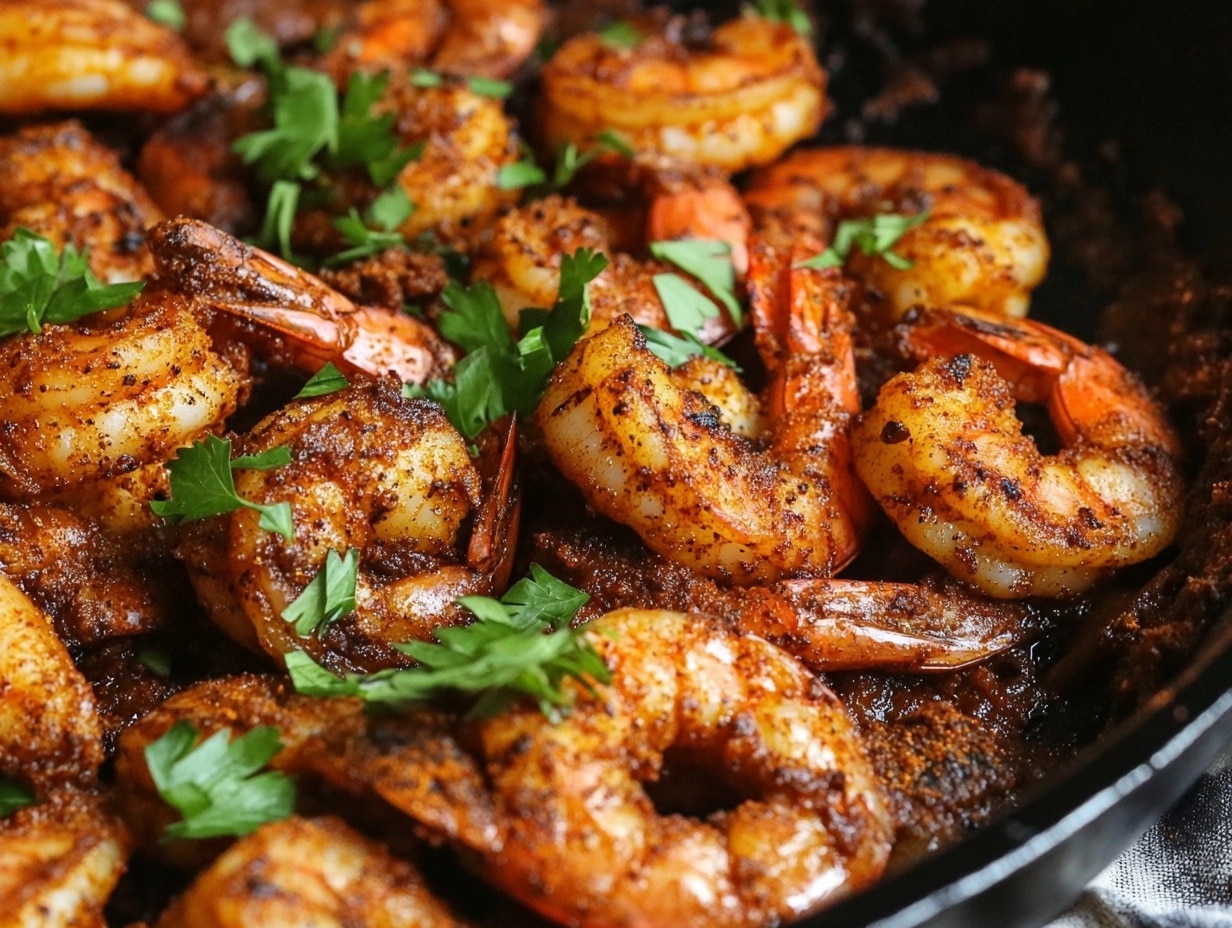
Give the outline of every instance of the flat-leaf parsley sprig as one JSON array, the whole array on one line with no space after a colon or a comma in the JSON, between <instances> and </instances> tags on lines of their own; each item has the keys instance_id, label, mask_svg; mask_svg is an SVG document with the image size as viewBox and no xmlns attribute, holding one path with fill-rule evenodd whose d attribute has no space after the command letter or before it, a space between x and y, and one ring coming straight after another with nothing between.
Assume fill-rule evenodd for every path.
<instances>
[{"instance_id":1,"label":"flat-leaf parsley sprig","mask_svg":"<svg viewBox=\"0 0 1232 928\"><path fill-rule=\"evenodd\" d=\"M260 726L233 740L226 728L197 743L198 733L191 723L180 720L158 739L147 745L144 752L149 773L162 799L181 813L181 821L170 824L163 833L166 840L248 835L263 823L285 819L295 808L295 782L279 771L258 772L281 750L280 731L272 726Z\"/></svg>"},{"instance_id":2,"label":"flat-leaf parsley sprig","mask_svg":"<svg viewBox=\"0 0 1232 928\"><path fill-rule=\"evenodd\" d=\"M476 616L472 624L434 630L437 643L414 642L397 647L420 662L419 667L337 677L302 652L291 652L284 658L297 692L319 696L355 696L370 704L397 706L425 701L443 694L469 694L478 696L471 713L484 716L499 713L517 699L530 697L549 718L559 719L570 707L573 693L562 685L570 677L589 687L610 682L610 672L581 629L570 628L570 621L588 600L588 595L558 580L538 565L532 565L530 576L513 585L500 600L484 597L465 597L457 601Z\"/></svg>"},{"instance_id":3,"label":"flat-leaf parsley sprig","mask_svg":"<svg viewBox=\"0 0 1232 928\"><path fill-rule=\"evenodd\" d=\"M175 522L192 521L232 512L240 508L248 508L260 512L259 526L266 530L276 532L289 540L293 539L293 521L290 503L262 504L246 500L239 496L235 486L233 471L237 469L271 470L291 462L291 454L288 448L280 446L257 455L246 455L231 459L232 442L212 435L178 450L176 458L165 465L170 475L170 498L164 501L153 501L150 505L155 514Z\"/></svg>"},{"instance_id":4,"label":"flat-leaf parsley sprig","mask_svg":"<svg viewBox=\"0 0 1232 928\"><path fill-rule=\"evenodd\" d=\"M843 266L853 246L858 246L865 256L879 256L896 269L903 270L911 268L913 263L892 250L906 232L927 220L929 213L925 211L913 215L881 214L859 219L843 220L838 224L832 244L821 253L796 265L804 268L821 269Z\"/></svg>"},{"instance_id":5,"label":"flat-leaf parsley sprig","mask_svg":"<svg viewBox=\"0 0 1232 928\"><path fill-rule=\"evenodd\" d=\"M40 333L44 324L68 323L87 315L127 304L141 291L143 284L139 282L103 285L89 268L87 253L68 245L58 252L51 241L23 227L18 227L11 239L0 246L0 336L22 333Z\"/></svg>"},{"instance_id":6,"label":"flat-leaf parsley sprig","mask_svg":"<svg viewBox=\"0 0 1232 928\"><path fill-rule=\"evenodd\" d=\"M455 366L453 381L435 380L423 387L409 386L403 389L406 396L425 396L440 403L454 427L467 439L475 437L488 425L511 413L530 415L536 407L555 364L565 357L585 330L590 318L588 285L609 263L605 256L589 249L580 249L575 254L562 256L558 297L552 309L524 309L521 319L524 334L515 341L492 285L483 280L469 287L453 282L444 291L443 300L448 308L437 320L442 335L468 352Z\"/></svg>"}]
</instances>

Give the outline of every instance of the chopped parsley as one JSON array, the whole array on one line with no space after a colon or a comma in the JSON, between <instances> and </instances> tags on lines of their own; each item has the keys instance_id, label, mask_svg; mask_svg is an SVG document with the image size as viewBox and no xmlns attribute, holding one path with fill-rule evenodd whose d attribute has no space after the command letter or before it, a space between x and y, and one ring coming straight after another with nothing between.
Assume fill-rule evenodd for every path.
<instances>
[{"instance_id":1,"label":"chopped parsley","mask_svg":"<svg viewBox=\"0 0 1232 928\"><path fill-rule=\"evenodd\" d=\"M231 460L231 440L208 436L188 447L180 448L175 459L165 465L170 474L171 495L167 501L151 501L151 509L158 515L176 522L197 520L234 511L240 508L248 508L260 512L259 527L282 535L290 541L293 537L292 510L289 502L270 504L253 503L240 497L236 491L233 473L235 469L270 470L290 463L291 456L289 448L281 446L257 455L247 455Z\"/></svg>"},{"instance_id":2,"label":"chopped parsley","mask_svg":"<svg viewBox=\"0 0 1232 928\"><path fill-rule=\"evenodd\" d=\"M678 335L648 326L639 326L649 350L674 369L695 356L704 356L739 371L735 362L718 350L701 342L696 336L687 332Z\"/></svg>"},{"instance_id":3,"label":"chopped parsley","mask_svg":"<svg viewBox=\"0 0 1232 928\"><path fill-rule=\"evenodd\" d=\"M145 8L145 15L152 21L176 31L183 31L187 25L187 17L179 0L149 0Z\"/></svg>"},{"instance_id":4,"label":"chopped parsley","mask_svg":"<svg viewBox=\"0 0 1232 928\"><path fill-rule=\"evenodd\" d=\"M468 440L508 413L533 414L555 364L566 356L587 327L591 313L587 286L608 264L606 256L588 249L581 249L575 254L562 256L558 297L551 310L525 310L522 318L524 334L516 340L508 327L495 290L484 280L468 287L451 281L442 296L448 309L438 318L439 333L468 352L455 366L453 381L435 380L421 388L410 384L403 389L406 396L426 396L441 404L452 424Z\"/></svg>"},{"instance_id":5,"label":"chopped parsley","mask_svg":"<svg viewBox=\"0 0 1232 928\"><path fill-rule=\"evenodd\" d=\"M344 389L349 385L349 381L332 362L328 362L306 382L297 395L295 399L311 398L330 394Z\"/></svg>"},{"instance_id":6,"label":"chopped parsley","mask_svg":"<svg viewBox=\"0 0 1232 928\"><path fill-rule=\"evenodd\" d=\"M833 243L821 253L808 260L801 262L796 266L814 269L822 269L842 266L849 255L853 246L858 246L865 256L879 256L896 269L903 270L911 268L914 263L893 252L893 248L907 231L924 222L928 217L928 210L914 215L880 214L865 218L841 221L836 229Z\"/></svg>"},{"instance_id":7,"label":"chopped parsley","mask_svg":"<svg viewBox=\"0 0 1232 928\"><path fill-rule=\"evenodd\" d=\"M719 300L728 311L735 325L739 328L743 321L741 306L735 295L735 274L731 259L731 247L729 243L713 239L682 239L680 240L651 242L648 247L653 256L675 265L701 282L714 297Z\"/></svg>"},{"instance_id":8,"label":"chopped parsley","mask_svg":"<svg viewBox=\"0 0 1232 928\"><path fill-rule=\"evenodd\" d=\"M144 749L147 767L161 798L181 813L182 820L166 827L164 838L168 840L248 835L263 823L285 819L295 808L295 783L277 770L258 773L281 749L280 731L272 726L260 726L231 741L227 728L196 744L198 733L189 721L180 721Z\"/></svg>"},{"instance_id":9,"label":"chopped parsley","mask_svg":"<svg viewBox=\"0 0 1232 928\"><path fill-rule=\"evenodd\" d=\"M506 81L476 75L465 78L468 89L475 94L496 99L505 99L513 91L513 85ZM410 73L409 81L412 86L422 89L429 89L443 86L447 79L443 74L424 68L418 68Z\"/></svg>"},{"instance_id":10,"label":"chopped parsley","mask_svg":"<svg viewBox=\"0 0 1232 928\"><path fill-rule=\"evenodd\" d=\"M414 642L397 646L421 663L418 667L336 677L301 651L286 654L286 665L297 691L316 696L356 696L371 704L402 705L424 701L446 693L464 693L478 696L471 713L484 716L495 715L522 697L534 698L543 713L556 721L568 711L572 695L561 686L570 676L588 686L611 682L608 669L580 629L572 629L569 624L589 595L554 578L538 565L531 565L531 576L515 583L500 600L484 597L465 597L457 601L475 616L473 624L435 629L436 643Z\"/></svg>"},{"instance_id":11,"label":"chopped parsley","mask_svg":"<svg viewBox=\"0 0 1232 928\"><path fill-rule=\"evenodd\" d=\"M796 0L753 0L753 2L745 5L744 9L747 14L757 16L775 22L789 25L799 34L807 38L812 35L813 27L808 15Z\"/></svg>"},{"instance_id":12,"label":"chopped parsley","mask_svg":"<svg viewBox=\"0 0 1232 928\"><path fill-rule=\"evenodd\" d=\"M32 789L23 783L15 779L0 775L0 820L19 810L36 804L36 797Z\"/></svg>"},{"instance_id":13,"label":"chopped parsley","mask_svg":"<svg viewBox=\"0 0 1232 928\"><path fill-rule=\"evenodd\" d=\"M613 20L598 30L597 35L604 44L617 49L632 49L638 46L645 37L644 33L635 25L627 20Z\"/></svg>"},{"instance_id":14,"label":"chopped parsley","mask_svg":"<svg viewBox=\"0 0 1232 928\"><path fill-rule=\"evenodd\" d=\"M669 321L673 328L680 332L698 332L708 318L719 318L720 312L716 304L682 277L672 273L662 273L652 276L653 284L662 302Z\"/></svg>"},{"instance_id":15,"label":"chopped parsley","mask_svg":"<svg viewBox=\"0 0 1232 928\"><path fill-rule=\"evenodd\" d=\"M353 207L347 216L336 218L333 223L350 247L328 259L324 265L333 266L379 254L387 249L404 246L405 240L397 228L414 212L414 206L402 187L394 185L380 195L365 212L362 218Z\"/></svg>"},{"instance_id":16,"label":"chopped parsley","mask_svg":"<svg viewBox=\"0 0 1232 928\"><path fill-rule=\"evenodd\" d=\"M329 626L355 609L359 554L357 549L349 548L343 556L332 550L328 551L322 568L301 593L281 614L282 619L293 625L297 635L304 637L323 634Z\"/></svg>"},{"instance_id":17,"label":"chopped parsley","mask_svg":"<svg viewBox=\"0 0 1232 928\"><path fill-rule=\"evenodd\" d=\"M19 226L10 240L0 245L0 336L21 333L40 333L43 325L67 323L93 313L126 305L141 291L143 284L139 282L104 285L95 276L88 266L87 253L68 245L58 253L50 240Z\"/></svg>"}]
</instances>

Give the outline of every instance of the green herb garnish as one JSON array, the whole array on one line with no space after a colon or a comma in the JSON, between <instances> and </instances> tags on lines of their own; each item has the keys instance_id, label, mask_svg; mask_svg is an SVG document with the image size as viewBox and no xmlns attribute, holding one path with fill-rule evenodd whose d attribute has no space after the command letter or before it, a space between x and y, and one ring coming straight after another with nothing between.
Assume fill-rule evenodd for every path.
<instances>
[{"instance_id":1,"label":"green herb garnish","mask_svg":"<svg viewBox=\"0 0 1232 928\"><path fill-rule=\"evenodd\" d=\"M692 334L687 332L678 335L648 326L639 326L647 344L647 348L671 367L677 367L696 356L705 356L739 372L739 368L734 361L715 348L705 344Z\"/></svg>"},{"instance_id":2,"label":"green herb garnish","mask_svg":"<svg viewBox=\"0 0 1232 928\"><path fill-rule=\"evenodd\" d=\"M0 820L19 810L36 804L36 796L32 789L23 783L15 779L0 775Z\"/></svg>"},{"instance_id":3,"label":"green herb garnish","mask_svg":"<svg viewBox=\"0 0 1232 928\"><path fill-rule=\"evenodd\" d=\"M741 306L735 295L735 274L731 259L731 246L727 242L710 239L682 239L670 241L651 242L648 247L653 256L673 264L700 281L715 298L719 300L728 311L735 325L739 327L743 321Z\"/></svg>"},{"instance_id":4,"label":"green herb garnish","mask_svg":"<svg viewBox=\"0 0 1232 928\"><path fill-rule=\"evenodd\" d=\"M311 398L330 394L344 389L349 385L349 381L332 362L327 362L324 366L304 384L303 388L296 395L295 399Z\"/></svg>"},{"instance_id":5,"label":"green herb garnish","mask_svg":"<svg viewBox=\"0 0 1232 928\"><path fill-rule=\"evenodd\" d=\"M350 247L326 260L325 266L335 266L379 254L387 249L405 246L405 240L398 229L414 211L414 205L401 187L395 185L378 197L362 216L353 207L347 216L336 218L333 223Z\"/></svg>"},{"instance_id":6,"label":"green herb garnish","mask_svg":"<svg viewBox=\"0 0 1232 928\"><path fill-rule=\"evenodd\" d=\"M617 49L631 49L637 47L645 37L644 33L632 23L626 20L614 20L598 30L597 35L604 44Z\"/></svg>"},{"instance_id":7,"label":"green herb garnish","mask_svg":"<svg viewBox=\"0 0 1232 928\"><path fill-rule=\"evenodd\" d=\"M284 620L293 624L296 634L302 637L323 634L329 626L355 609L358 568L358 550L350 547L342 557L336 551L330 550L321 569L300 594L280 615Z\"/></svg>"},{"instance_id":8,"label":"green herb garnish","mask_svg":"<svg viewBox=\"0 0 1232 928\"><path fill-rule=\"evenodd\" d=\"M225 728L196 745L198 735L191 723L182 720L145 748L146 765L161 797L182 814L182 820L167 826L163 837L168 840L248 835L262 824L287 818L294 810L295 786L292 780L278 771L258 772L281 750L280 731L272 726L260 726L233 741Z\"/></svg>"},{"instance_id":9,"label":"green herb garnish","mask_svg":"<svg viewBox=\"0 0 1232 928\"><path fill-rule=\"evenodd\" d=\"M58 253L49 240L19 226L10 240L0 245L0 336L21 333L40 333L43 325L67 323L93 313L126 305L141 291L143 284L139 282L103 285L89 269L86 251L78 252L71 244Z\"/></svg>"},{"instance_id":10,"label":"green herb garnish","mask_svg":"<svg viewBox=\"0 0 1232 928\"><path fill-rule=\"evenodd\" d=\"M805 10L798 4L797 0L753 0L753 2L745 5L743 10L749 15L754 15L775 22L789 25L798 33L806 38L812 35L812 24Z\"/></svg>"},{"instance_id":11,"label":"green herb garnish","mask_svg":"<svg viewBox=\"0 0 1232 928\"><path fill-rule=\"evenodd\" d=\"M355 695L369 703L400 705L424 701L445 693L478 694L472 713L484 716L496 714L523 696L535 699L543 713L555 721L568 711L572 695L561 686L569 676L588 685L610 683L610 673L581 630L569 628L569 622L589 597L585 593L557 580L536 564L531 566L531 576L516 583L500 600L483 597L465 597L457 601L477 619L471 624L434 630L438 643L418 642L397 646L421 663L417 668L380 671L369 675L334 676L301 651L286 655L286 665L297 691L318 696Z\"/></svg>"},{"instance_id":12,"label":"green herb garnish","mask_svg":"<svg viewBox=\"0 0 1232 928\"><path fill-rule=\"evenodd\" d=\"M145 15L152 21L158 23L178 32L183 31L187 24L187 17L179 0L149 0L145 9Z\"/></svg>"},{"instance_id":13,"label":"green herb garnish","mask_svg":"<svg viewBox=\"0 0 1232 928\"><path fill-rule=\"evenodd\" d=\"M275 532L289 540L293 538L292 510L289 502L262 504L247 501L239 496L235 487L233 471L237 469L269 470L291 463L291 454L288 448L281 446L257 455L247 455L231 460L231 440L208 436L189 447L179 449L176 458L165 465L170 474L171 495L167 501L151 501L151 509L158 515L176 522L191 521L231 512L243 507L260 512L259 527Z\"/></svg>"},{"instance_id":14,"label":"green herb garnish","mask_svg":"<svg viewBox=\"0 0 1232 928\"><path fill-rule=\"evenodd\" d=\"M858 246L865 256L879 256L896 269L903 270L911 268L914 263L893 252L893 248L907 231L928 219L928 210L914 215L880 214L866 218L841 221L836 230L833 243L821 253L795 266L813 269L841 267L848 257L853 246Z\"/></svg>"}]
</instances>

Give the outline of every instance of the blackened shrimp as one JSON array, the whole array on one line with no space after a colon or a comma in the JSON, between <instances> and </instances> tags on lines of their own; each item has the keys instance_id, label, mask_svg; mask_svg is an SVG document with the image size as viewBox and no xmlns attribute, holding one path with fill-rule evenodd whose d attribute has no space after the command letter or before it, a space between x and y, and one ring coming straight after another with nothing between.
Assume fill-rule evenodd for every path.
<instances>
[{"instance_id":1,"label":"blackened shrimp","mask_svg":"<svg viewBox=\"0 0 1232 928\"><path fill-rule=\"evenodd\" d=\"M572 715L555 725L531 707L517 707L478 726L477 739L506 835L500 849L483 854L483 875L559 923L598 928L637 926L762 926L800 917L877 879L888 856L892 828L882 795L844 708L823 684L783 652L753 635L736 636L699 614L623 609L594 622L592 639L613 672L613 684L590 693L579 687ZM738 796L728 807L710 814L659 814L646 789L675 763L705 765Z\"/></svg>"},{"instance_id":2,"label":"blackened shrimp","mask_svg":"<svg viewBox=\"0 0 1232 928\"><path fill-rule=\"evenodd\" d=\"M1010 316L1026 315L1031 291L1044 276L1050 251L1037 202L1015 180L970 161L950 155L907 150L842 146L798 151L753 175L745 196L760 227L791 236L804 229L830 242L837 222L889 214L913 216L927 211L927 219L905 232L893 249L907 264L898 267L879 255L867 255L859 248L851 248L845 267L884 299L885 316L893 320L917 304L930 306L967 305Z\"/></svg>"},{"instance_id":3,"label":"blackened shrimp","mask_svg":"<svg viewBox=\"0 0 1232 928\"><path fill-rule=\"evenodd\" d=\"M1042 324L961 310L930 310L908 320L905 337L927 360L918 370L891 378L854 432L857 469L869 490L910 542L942 564L953 575L995 597L1064 596L1081 592L1113 569L1150 558L1169 546L1178 530L1184 506L1179 440L1145 387L1106 352ZM1016 401L1045 403L1063 448L1057 455L1043 455L1015 414Z\"/></svg>"}]
</instances>

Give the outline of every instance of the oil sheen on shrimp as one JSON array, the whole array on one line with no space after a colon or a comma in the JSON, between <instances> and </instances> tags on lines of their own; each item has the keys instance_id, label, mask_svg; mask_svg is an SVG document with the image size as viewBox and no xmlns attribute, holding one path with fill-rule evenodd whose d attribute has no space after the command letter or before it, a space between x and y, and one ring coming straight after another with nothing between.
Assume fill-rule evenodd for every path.
<instances>
[{"instance_id":1,"label":"oil sheen on shrimp","mask_svg":"<svg viewBox=\"0 0 1232 928\"><path fill-rule=\"evenodd\" d=\"M276 657L300 649L338 670L367 670L407 661L391 645L431 637L431 628L465 619L455 599L470 594L490 595L501 585L510 565L498 553L510 526L494 518L508 500L496 498L480 516L481 482L465 443L434 402L402 399L396 384L381 381L359 384L315 400L300 400L266 418L240 442L239 453L258 454L279 446L291 449L292 463L272 470L244 470L236 475L236 489L242 498L265 504L289 501L294 516L295 540L258 527L259 514L245 508L201 527L194 542L182 549L200 594L217 622L235 639ZM358 551L357 609L321 634L300 635L282 614L324 566L328 552L344 555L350 548ZM491 531L492 541L474 549L483 556L472 563L464 529L474 520L477 536Z\"/></svg>"},{"instance_id":2,"label":"oil sheen on shrimp","mask_svg":"<svg viewBox=\"0 0 1232 928\"><path fill-rule=\"evenodd\" d=\"M50 110L138 110L159 113L177 112L206 90L209 77L194 61L182 39L175 32L133 11L121 0L36 0L0 4L0 113L20 115Z\"/></svg>"},{"instance_id":3,"label":"oil sheen on shrimp","mask_svg":"<svg viewBox=\"0 0 1232 928\"><path fill-rule=\"evenodd\" d=\"M1078 594L1114 568L1145 560L1167 548L1179 529L1184 491L1177 437L1145 387L1106 352L1039 323L963 311L929 310L907 320L906 338L928 361L915 371L891 378L854 432L857 470L872 494L910 542L943 565L951 574L994 597L1065 596ZM1045 403L1063 450L1043 456L1014 413L1016 401Z\"/></svg>"},{"instance_id":4,"label":"oil sheen on shrimp","mask_svg":"<svg viewBox=\"0 0 1232 928\"><path fill-rule=\"evenodd\" d=\"M566 42L543 68L539 127L550 149L569 143L588 149L600 133L612 131L643 157L699 167L717 167L732 172L773 161L794 143L815 133L825 112L824 77L809 41L788 25L747 14L703 32L684 18L652 15L630 20L640 38L631 48L607 41L598 33L583 34Z\"/></svg>"},{"instance_id":5,"label":"oil sheen on shrimp","mask_svg":"<svg viewBox=\"0 0 1232 928\"><path fill-rule=\"evenodd\" d=\"M517 898L560 923L602 928L637 926L763 926L802 916L878 878L888 856L892 826L885 803L845 709L820 681L781 650L752 635L737 636L700 614L622 609L594 622L592 640L612 670L613 684L590 693L579 686L572 715L555 725L530 706L518 706L478 725L477 741L506 834L501 849L484 855L482 873ZM736 796L719 811L702 808L664 815L657 811L647 788L669 789L674 771L682 797L697 797L693 770L713 771Z\"/></svg>"},{"instance_id":6,"label":"oil sheen on shrimp","mask_svg":"<svg viewBox=\"0 0 1232 928\"><path fill-rule=\"evenodd\" d=\"M847 425L858 408L848 312L835 274L790 267L788 254L758 245L751 253L750 284L760 344L771 375L766 402L769 431L760 447L735 434L711 402L675 380L667 365L649 351L640 332L627 316L580 342L553 374L536 414L552 461L596 510L634 529L652 550L713 577L744 586L790 575L832 575L854 557L867 519L868 503L852 469Z\"/></svg>"},{"instance_id":7,"label":"oil sheen on shrimp","mask_svg":"<svg viewBox=\"0 0 1232 928\"><path fill-rule=\"evenodd\" d=\"M1020 184L1001 174L955 156L907 150L843 146L798 151L751 176L746 198L759 226L789 235L805 229L830 241L836 222L889 213L909 216L928 211L928 220L908 230L893 248L911 267L895 268L882 257L864 255L859 248L851 248L846 268L881 296L886 317L894 320L915 305L942 306L961 304L1020 318L1028 312L1030 292L1044 276L1050 252L1038 204Z\"/></svg>"}]
</instances>

